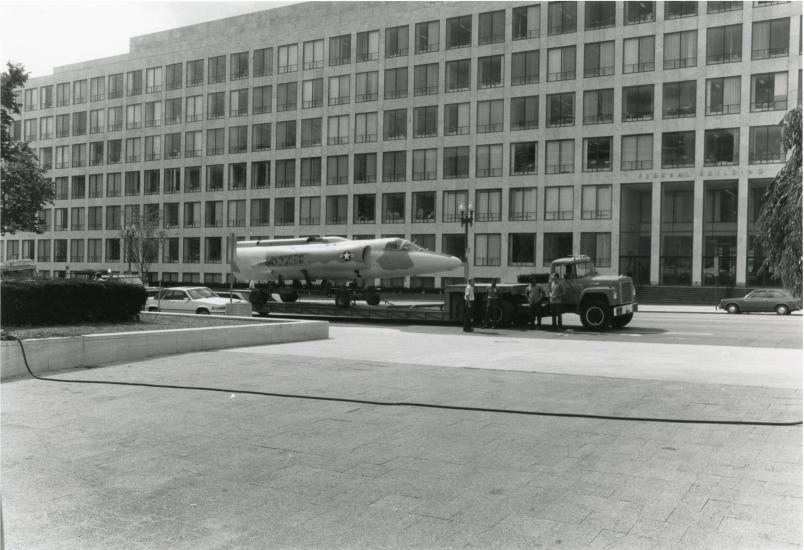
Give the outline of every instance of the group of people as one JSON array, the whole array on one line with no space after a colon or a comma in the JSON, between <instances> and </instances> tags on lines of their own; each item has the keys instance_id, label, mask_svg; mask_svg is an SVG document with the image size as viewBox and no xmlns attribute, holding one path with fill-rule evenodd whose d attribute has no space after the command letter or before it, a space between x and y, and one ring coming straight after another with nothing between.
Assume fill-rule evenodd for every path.
<instances>
[{"instance_id":1,"label":"group of people","mask_svg":"<svg viewBox=\"0 0 804 550\"><path fill-rule=\"evenodd\" d=\"M530 310L530 318L529 325L530 329L542 329L542 316L545 306L549 306L552 323L551 330L563 330L562 316L563 308L563 299L566 292L565 286L567 283L559 278L558 274L554 272L550 277L547 291L532 279L527 290L527 297ZM485 313L482 323L482 328L497 328L496 312L500 310L500 292L495 282L492 282L487 292L485 304ZM469 279L464 292L465 305L464 312L464 332L473 332L472 324L474 312L475 296L475 284L474 279Z\"/></svg>"}]
</instances>

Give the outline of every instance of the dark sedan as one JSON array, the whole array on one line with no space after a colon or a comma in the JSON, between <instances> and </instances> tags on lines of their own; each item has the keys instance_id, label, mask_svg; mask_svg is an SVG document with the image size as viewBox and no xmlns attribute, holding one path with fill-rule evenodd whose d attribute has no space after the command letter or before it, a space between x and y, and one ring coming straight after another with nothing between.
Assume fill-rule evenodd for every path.
<instances>
[{"instance_id":1,"label":"dark sedan","mask_svg":"<svg viewBox=\"0 0 804 550\"><path fill-rule=\"evenodd\" d=\"M775 312L780 315L787 315L794 311L802 309L802 300L798 299L789 292L781 289L767 289L763 290L755 290L741 298L722 299L717 308L725 310L729 313L736 314L746 312Z\"/></svg>"}]
</instances>

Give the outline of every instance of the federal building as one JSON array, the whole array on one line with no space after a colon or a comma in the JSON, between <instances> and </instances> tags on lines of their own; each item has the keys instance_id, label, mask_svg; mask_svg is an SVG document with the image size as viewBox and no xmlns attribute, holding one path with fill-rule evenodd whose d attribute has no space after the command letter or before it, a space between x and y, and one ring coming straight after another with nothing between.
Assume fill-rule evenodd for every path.
<instances>
[{"instance_id":1,"label":"federal building","mask_svg":"<svg viewBox=\"0 0 804 550\"><path fill-rule=\"evenodd\" d=\"M33 258L44 275L62 277L93 269L127 270L121 229L144 217L157 217L166 235L148 277L153 281L216 284L227 281L230 240L335 235L356 238L403 236L429 249L468 258L471 276L515 282L517 274L543 272L555 257L589 254L601 272L630 274L639 285L756 286L772 284L755 232L763 192L785 161L780 124L786 112L801 103L802 4L794 1L542 2L362 2L302 3L131 38L129 53L55 68L53 75L31 78L18 97L23 109L13 131L35 151L55 186L55 201L41 212L45 233L5 235L1 259ZM382 282L424 288L455 282L462 272Z\"/></svg>"}]
</instances>

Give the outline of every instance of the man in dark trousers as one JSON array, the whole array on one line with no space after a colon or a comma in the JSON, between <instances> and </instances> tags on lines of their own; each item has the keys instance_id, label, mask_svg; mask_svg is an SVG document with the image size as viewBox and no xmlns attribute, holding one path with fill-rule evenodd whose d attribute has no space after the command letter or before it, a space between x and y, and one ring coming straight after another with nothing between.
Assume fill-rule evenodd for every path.
<instances>
[{"instance_id":1,"label":"man in dark trousers","mask_svg":"<svg viewBox=\"0 0 804 550\"><path fill-rule=\"evenodd\" d=\"M552 320L552 330L563 330L562 315L562 300L564 293L564 288L556 272L554 272L551 276L549 288L549 297Z\"/></svg>"},{"instance_id":2,"label":"man in dark trousers","mask_svg":"<svg viewBox=\"0 0 804 550\"><path fill-rule=\"evenodd\" d=\"M496 285L496 281L492 281L491 285L487 292L486 299L485 315L484 319L483 328L497 328L496 323L496 314L499 310L500 296L500 292Z\"/></svg>"},{"instance_id":3,"label":"man in dark trousers","mask_svg":"<svg viewBox=\"0 0 804 550\"><path fill-rule=\"evenodd\" d=\"M543 288L536 283L535 279L531 279L530 284L527 291L527 295L530 309L530 319L529 326L531 330L538 328L538 329L542 329L542 303L545 298L545 294Z\"/></svg>"},{"instance_id":4,"label":"man in dark trousers","mask_svg":"<svg viewBox=\"0 0 804 550\"><path fill-rule=\"evenodd\" d=\"M465 300L464 304L465 308L464 313L464 321L463 332L473 332L472 323L472 319L475 296L474 293L474 286L475 284L473 279L469 279L465 288L464 296Z\"/></svg>"}]
</instances>

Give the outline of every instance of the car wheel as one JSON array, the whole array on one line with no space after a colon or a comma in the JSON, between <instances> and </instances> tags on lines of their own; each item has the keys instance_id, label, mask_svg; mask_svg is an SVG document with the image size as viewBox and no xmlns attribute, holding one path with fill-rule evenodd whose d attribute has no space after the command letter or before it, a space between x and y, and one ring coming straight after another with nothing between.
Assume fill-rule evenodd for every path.
<instances>
[{"instance_id":1,"label":"car wheel","mask_svg":"<svg viewBox=\"0 0 804 550\"><path fill-rule=\"evenodd\" d=\"M157 312L159 311L157 307L153 306L152 306L148 308L149 313L150 312Z\"/></svg>"},{"instance_id":2,"label":"car wheel","mask_svg":"<svg viewBox=\"0 0 804 550\"><path fill-rule=\"evenodd\" d=\"M204 315L208 315L210 314L209 310L201 308L200 308L195 312L198 314Z\"/></svg>"},{"instance_id":3,"label":"car wheel","mask_svg":"<svg viewBox=\"0 0 804 550\"><path fill-rule=\"evenodd\" d=\"M739 307L735 304L730 304L726 306L726 311L730 314L738 314L741 312L740 311Z\"/></svg>"},{"instance_id":4,"label":"car wheel","mask_svg":"<svg viewBox=\"0 0 804 550\"><path fill-rule=\"evenodd\" d=\"M789 307L783 304L780 304L776 306L775 310L778 315L789 315L790 311Z\"/></svg>"},{"instance_id":5,"label":"car wheel","mask_svg":"<svg viewBox=\"0 0 804 550\"><path fill-rule=\"evenodd\" d=\"M582 307L580 315L583 326L588 329L603 331L611 324L612 319L611 308L602 300L593 299L587 301Z\"/></svg>"}]
</instances>

